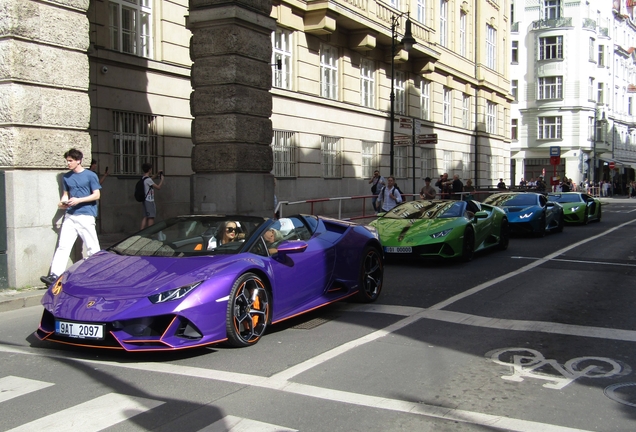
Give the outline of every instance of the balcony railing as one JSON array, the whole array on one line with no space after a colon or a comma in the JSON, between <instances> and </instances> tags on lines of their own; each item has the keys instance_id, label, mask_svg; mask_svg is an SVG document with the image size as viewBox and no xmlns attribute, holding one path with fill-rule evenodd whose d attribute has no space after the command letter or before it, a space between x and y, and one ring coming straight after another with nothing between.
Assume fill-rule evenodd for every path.
<instances>
[{"instance_id":1,"label":"balcony railing","mask_svg":"<svg viewBox=\"0 0 636 432\"><path fill-rule=\"evenodd\" d=\"M566 17L565 18L542 20L538 20L533 22L533 30L542 29L547 29L565 27L572 27L572 17Z\"/></svg>"},{"instance_id":2,"label":"balcony railing","mask_svg":"<svg viewBox=\"0 0 636 432\"><path fill-rule=\"evenodd\" d=\"M597 24L595 20L587 18L584 18L583 21L583 28L585 29L589 29L596 30L596 28Z\"/></svg>"},{"instance_id":3,"label":"balcony railing","mask_svg":"<svg viewBox=\"0 0 636 432\"><path fill-rule=\"evenodd\" d=\"M344 2L364 11L367 11L368 7L368 0L343 0Z\"/></svg>"}]
</instances>

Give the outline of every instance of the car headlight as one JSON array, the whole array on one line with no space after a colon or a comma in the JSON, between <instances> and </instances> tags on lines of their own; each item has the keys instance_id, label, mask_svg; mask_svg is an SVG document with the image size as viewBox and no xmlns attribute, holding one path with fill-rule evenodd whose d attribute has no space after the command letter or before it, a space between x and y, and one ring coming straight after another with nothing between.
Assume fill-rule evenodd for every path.
<instances>
[{"instance_id":1,"label":"car headlight","mask_svg":"<svg viewBox=\"0 0 636 432\"><path fill-rule=\"evenodd\" d=\"M575 212L579 210L580 206L575 206L577 207L572 207L571 210L573 212Z\"/></svg>"},{"instance_id":2,"label":"car headlight","mask_svg":"<svg viewBox=\"0 0 636 432\"><path fill-rule=\"evenodd\" d=\"M177 300L182 298L202 283L204 281L200 281L192 284L173 289L149 296L148 299L154 304Z\"/></svg>"},{"instance_id":3,"label":"car headlight","mask_svg":"<svg viewBox=\"0 0 636 432\"><path fill-rule=\"evenodd\" d=\"M363 225L378 241L379 239L379 235L377 230L376 227L368 225Z\"/></svg>"},{"instance_id":4,"label":"car headlight","mask_svg":"<svg viewBox=\"0 0 636 432\"><path fill-rule=\"evenodd\" d=\"M527 213L519 216L520 219L524 219L529 218L533 215L533 212L529 212L531 213Z\"/></svg>"},{"instance_id":5,"label":"car headlight","mask_svg":"<svg viewBox=\"0 0 636 432\"><path fill-rule=\"evenodd\" d=\"M432 234L431 233L431 237L436 239L437 238L445 237L447 235L452 231L452 227L451 229L449 229Z\"/></svg>"}]
</instances>

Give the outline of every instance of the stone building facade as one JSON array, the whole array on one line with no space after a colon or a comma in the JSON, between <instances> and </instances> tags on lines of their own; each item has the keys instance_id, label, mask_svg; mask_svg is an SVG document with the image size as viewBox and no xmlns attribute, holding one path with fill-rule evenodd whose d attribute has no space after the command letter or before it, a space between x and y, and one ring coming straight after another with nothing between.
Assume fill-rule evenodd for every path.
<instances>
[{"instance_id":1,"label":"stone building facade","mask_svg":"<svg viewBox=\"0 0 636 432\"><path fill-rule=\"evenodd\" d=\"M79 147L88 159L98 160L98 173L110 172L103 185L98 231L105 235L135 232L142 216L133 196L134 185L141 174L141 163L149 161L167 177L157 196L159 218L192 212L250 212L268 215L273 208L274 176L279 201L369 194L368 179L374 169L390 174L390 91L393 78L395 93L394 175L404 192L420 189L423 177L456 173L480 186L492 186L502 177L510 180L510 16L509 0L336 0L299 2L294 0L85 0L46 2L0 0L0 73L3 77L0 138L0 156L7 178L9 285L20 286L36 283L38 275L45 274L55 246L60 215L56 210L64 164L61 154L70 147ZM409 16L416 44L409 52L400 45ZM396 23L396 49L391 70L392 23ZM420 135L437 134L437 143L425 142Z\"/></svg>"}]
</instances>

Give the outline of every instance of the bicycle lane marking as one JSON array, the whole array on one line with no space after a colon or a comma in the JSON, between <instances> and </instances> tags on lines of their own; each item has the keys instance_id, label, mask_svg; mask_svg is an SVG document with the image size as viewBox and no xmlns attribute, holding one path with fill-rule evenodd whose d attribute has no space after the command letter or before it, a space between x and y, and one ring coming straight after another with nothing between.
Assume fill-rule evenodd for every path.
<instances>
[{"instance_id":1,"label":"bicycle lane marking","mask_svg":"<svg viewBox=\"0 0 636 432\"><path fill-rule=\"evenodd\" d=\"M524 266L519 269L483 283L428 308L427 310L440 310L458 301L466 298L483 290L513 277L515 277L535 268L577 247L602 237L608 234L635 222L636 219L624 223L608 230L568 246Z\"/></svg>"}]
</instances>

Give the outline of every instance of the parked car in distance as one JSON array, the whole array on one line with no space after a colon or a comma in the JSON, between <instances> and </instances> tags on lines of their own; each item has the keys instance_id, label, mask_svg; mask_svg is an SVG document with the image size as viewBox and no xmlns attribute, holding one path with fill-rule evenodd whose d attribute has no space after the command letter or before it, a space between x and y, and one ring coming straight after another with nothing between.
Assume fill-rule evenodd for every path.
<instances>
[{"instance_id":1,"label":"parked car in distance","mask_svg":"<svg viewBox=\"0 0 636 432\"><path fill-rule=\"evenodd\" d=\"M540 237L544 236L547 231L562 232L564 227L564 214L563 209L560 204L554 202L548 201L546 195L534 192L507 192L493 194L486 198L482 203L496 206L502 208L508 216L509 223L512 231L530 233Z\"/></svg>"},{"instance_id":2,"label":"parked car in distance","mask_svg":"<svg viewBox=\"0 0 636 432\"><path fill-rule=\"evenodd\" d=\"M564 218L566 223L579 224L587 224L592 221L600 222L602 215L602 205L600 199L594 197L586 193L574 192L567 192L563 193L552 193L548 194L548 200L559 203L564 208Z\"/></svg>"},{"instance_id":3,"label":"parked car in distance","mask_svg":"<svg viewBox=\"0 0 636 432\"><path fill-rule=\"evenodd\" d=\"M435 199L403 202L388 212L380 214L370 225L376 227L387 258L392 257L437 258L453 258L465 261L471 261L475 252L490 248L507 249L509 241L509 230L508 221L504 211L496 207L470 200L464 201Z\"/></svg>"}]
</instances>

